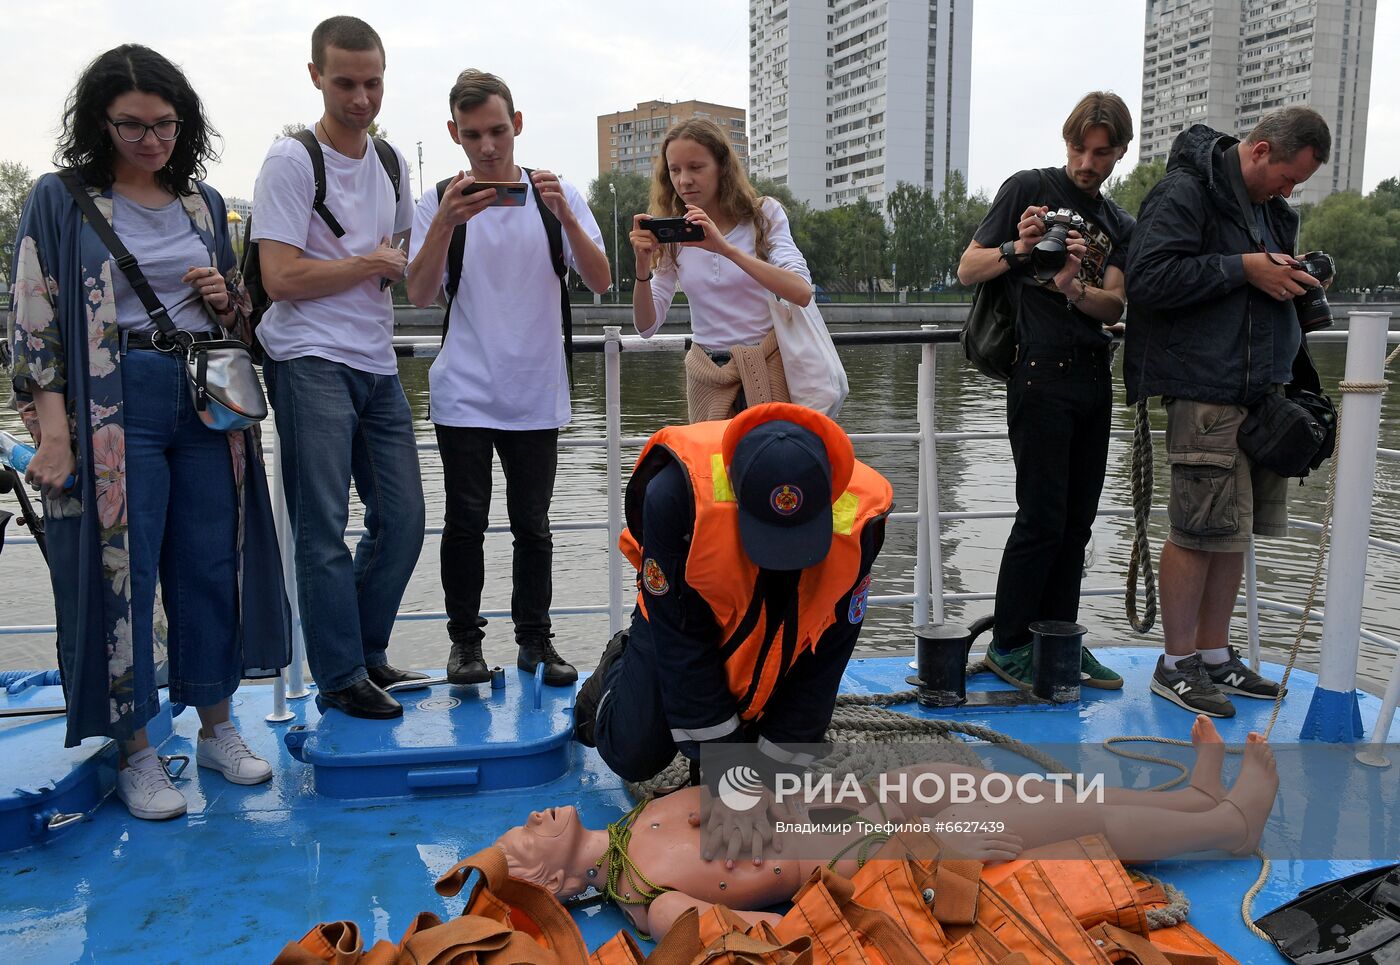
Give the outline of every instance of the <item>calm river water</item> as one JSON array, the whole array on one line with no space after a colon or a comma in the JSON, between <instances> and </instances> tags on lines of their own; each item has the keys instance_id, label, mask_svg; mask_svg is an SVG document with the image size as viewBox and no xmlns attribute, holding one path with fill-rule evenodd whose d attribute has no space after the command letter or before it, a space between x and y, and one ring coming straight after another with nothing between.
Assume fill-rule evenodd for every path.
<instances>
[{"instance_id":1,"label":"calm river water","mask_svg":"<svg viewBox=\"0 0 1400 965\"><path fill-rule=\"evenodd\" d=\"M918 346L877 346L842 349L852 391L841 420L849 431L914 431ZM939 448L939 485L944 511L1014 510L1014 470L1005 441L943 443ZM685 416L681 354L648 352L622 355L623 435L641 436ZM1004 388L967 368L956 345L939 347L937 404L939 430L1004 431ZM1010 519L952 521L943 530L944 580L947 592L992 592ZM606 603L606 539L601 530L555 534L555 604L560 606ZM47 577L34 546L11 546L0 559L0 625L52 624L53 612ZM605 517L605 454L600 448L562 451L552 517L557 521ZM1300 532L1291 538L1262 540L1257 548L1261 596L1303 605L1317 545L1315 534ZM1385 635L1400 638L1400 559L1377 552L1371 556L1363 624ZM568 435L601 436L604 431L603 360L599 354L579 354L575 360L574 421ZM1122 586L1130 545L1130 520L1102 518L1096 526L1087 587ZM444 625L436 620L401 622L389 651L397 666L442 668L448 651ZM1087 644L1161 646L1160 627L1141 638L1128 627L1121 598L1088 598L1080 615L1090 631ZM915 544L912 524L892 524L875 573L873 593L911 593ZM916 449L909 443L859 446L857 454L891 478L899 510L915 509ZM556 626L558 649L580 667L593 667L607 638L606 616L558 618ZM912 649L909 611L903 607L872 609L861 640L862 650ZM438 537L428 537L402 607L406 611L436 611L443 607L438 575ZM1377 477L1373 535L1400 541L1400 467L1381 463ZM49 635L0 635L0 669L54 666L53 642ZM510 540L503 534L488 537L486 608L508 608L510 587ZM428 359L402 359L400 369L423 443L434 441L428 413ZM1130 443L1113 440L1102 506L1129 506ZM1262 620L1263 647L1278 660L1292 642L1297 618L1265 611ZM1291 488L1293 517L1320 520L1325 499L1325 476ZM435 452L421 454L430 526L442 525L442 476ZM487 632L488 660L508 664L514 657L510 620L492 620ZM1383 689L1392 658L1365 644L1361 678L1369 690ZM1332 394L1344 368L1345 346L1327 343L1316 350L1325 385ZM1400 449L1400 400L1393 392L1384 397L1381 445ZM990 611L990 602L948 606L947 619L966 621ZM1165 504L1166 469L1160 444L1156 448L1157 506ZM1316 667L1317 627L1305 636L1302 665ZM504 521L503 482L498 472L492 521ZM0 411L0 427L15 431L19 421L9 410ZM1131 411L1119 407L1116 427L1131 428ZM1235 625L1235 641L1243 647L1245 633L1242 609ZM1153 522L1154 549L1165 534L1165 519ZM0 497L0 506L12 510L11 497ZM624 453L627 466L637 453Z\"/></svg>"}]
</instances>

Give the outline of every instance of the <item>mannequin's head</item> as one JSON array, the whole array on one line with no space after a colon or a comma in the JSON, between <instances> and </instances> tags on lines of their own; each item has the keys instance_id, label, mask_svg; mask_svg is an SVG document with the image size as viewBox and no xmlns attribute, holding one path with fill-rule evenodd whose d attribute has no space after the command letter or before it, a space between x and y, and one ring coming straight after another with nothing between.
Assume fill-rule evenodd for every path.
<instances>
[{"instance_id":1,"label":"mannequin's head","mask_svg":"<svg viewBox=\"0 0 1400 965\"><path fill-rule=\"evenodd\" d=\"M583 853L587 830L583 825L574 806L562 806L531 812L525 824L510 829L494 843L505 852L510 875L543 886L560 899L567 899L583 893L595 880L587 878L587 871L592 865Z\"/></svg>"}]
</instances>

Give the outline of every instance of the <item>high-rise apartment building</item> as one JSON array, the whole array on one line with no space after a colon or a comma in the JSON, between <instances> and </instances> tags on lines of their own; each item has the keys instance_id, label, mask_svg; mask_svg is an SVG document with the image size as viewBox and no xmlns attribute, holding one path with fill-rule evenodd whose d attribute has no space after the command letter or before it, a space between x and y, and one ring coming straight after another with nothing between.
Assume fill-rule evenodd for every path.
<instances>
[{"instance_id":1,"label":"high-rise apartment building","mask_svg":"<svg viewBox=\"0 0 1400 965\"><path fill-rule=\"evenodd\" d=\"M1307 105L1322 113L1334 136L1331 162L1293 193L1294 202L1314 202L1336 191L1361 190L1377 0L1146 0L1140 157L1146 161L1166 157L1178 132L1200 122L1219 130L1244 135L1268 112L1282 106Z\"/></svg>"},{"instance_id":2,"label":"high-rise apartment building","mask_svg":"<svg viewBox=\"0 0 1400 965\"><path fill-rule=\"evenodd\" d=\"M637 104L636 109L597 116L598 173L615 170L649 175L666 131L676 123L696 117L709 118L727 132L741 161L747 162L749 152L744 109L693 100L675 103L655 100Z\"/></svg>"},{"instance_id":3,"label":"high-rise apartment building","mask_svg":"<svg viewBox=\"0 0 1400 965\"><path fill-rule=\"evenodd\" d=\"M750 174L786 184L797 198L823 209L865 197L880 205L901 180L940 193L951 170L967 173L973 0L750 0Z\"/></svg>"}]
</instances>

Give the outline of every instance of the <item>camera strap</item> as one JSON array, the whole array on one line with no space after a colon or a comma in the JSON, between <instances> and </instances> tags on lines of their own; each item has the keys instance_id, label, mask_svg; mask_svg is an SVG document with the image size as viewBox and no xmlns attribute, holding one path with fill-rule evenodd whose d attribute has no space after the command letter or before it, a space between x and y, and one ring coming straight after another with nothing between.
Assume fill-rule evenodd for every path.
<instances>
[{"instance_id":1,"label":"camera strap","mask_svg":"<svg viewBox=\"0 0 1400 965\"><path fill-rule=\"evenodd\" d=\"M1226 149L1224 156L1226 176L1231 185L1235 197L1240 207L1240 214L1255 250L1261 252L1267 252L1254 213L1254 206L1248 195L1241 171L1239 156L1239 142Z\"/></svg>"}]
</instances>

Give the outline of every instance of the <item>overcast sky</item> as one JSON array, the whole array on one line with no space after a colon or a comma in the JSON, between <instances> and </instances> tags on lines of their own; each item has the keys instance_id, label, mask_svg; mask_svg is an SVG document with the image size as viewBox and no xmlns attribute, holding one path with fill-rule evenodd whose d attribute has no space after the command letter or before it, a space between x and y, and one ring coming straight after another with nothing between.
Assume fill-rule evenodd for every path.
<instances>
[{"instance_id":1,"label":"overcast sky","mask_svg":"<svg viewBox=\"0 0 1400 965\"><path fill-rule=\"evenodd\" d=\"M96 0L0 0L0 18L6 41L0 56L0 89L7 92L0 159L23 161L36 175L50 169L55 130L65 98L82 66L104 49L129 41L150 45L184 66L223 138L223 152L208 180L226 195L250 197L255 174L274 135L287 122L314 122L323 108L306 72L311 28L325 16L346 12L365 18L380 32L387 49L386 93L379 121L408 158L417 182L416 142L421 141L425 181L432 183L460 168L463 157L446 133L446 95L458 70L471 66L500 74L511 87L526 124L516 150L520 163L556 169L583 189L596 174L596 117L651 99L696 99L747 107L748 0L591 0L535 0L530 4L487 5L422 0L393 4L221 0L218 4ZM1063 156L1058 133L1064 116L1083 92L1103 87L1120 93L1136 116L1140 106L1143 1L1135 0L975 0L971 106L970 183L992 193L1004 178L1019 168L1048 165ZM1400 0L1379 0L1364 189L1400 172L1400 60L1391 53L1400 37ZM1136 159L1136 141L1119 169L1125 172Z\"/></svg>"}]
</instances>

